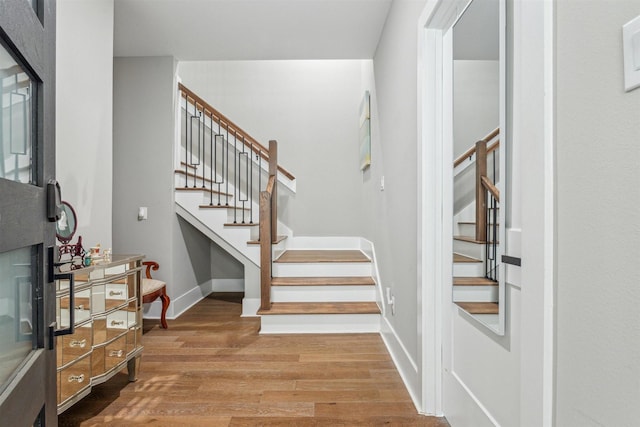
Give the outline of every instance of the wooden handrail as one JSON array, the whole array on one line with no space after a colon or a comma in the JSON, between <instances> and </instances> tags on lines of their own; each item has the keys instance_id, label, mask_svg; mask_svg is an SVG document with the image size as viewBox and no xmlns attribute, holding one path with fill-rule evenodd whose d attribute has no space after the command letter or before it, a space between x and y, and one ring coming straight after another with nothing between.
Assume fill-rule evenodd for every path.
<instances>
[{"instance_id":1,"label":"wooden handrail","mask_svg":"<svg viewBox=\"0 0 640 427\"><path fill-rule=\"evenodd\" d=\"M267 187L266 185L266 190L269 194L271 196L273 192L274 186L275 188L275 178L274 176L270 176L268 182Z\"/></svg>"},{"instance_id":2,"label":"wooden handrail","mask_svg":"<svg viewBox=\"0 0 640 427\"><path fill-rule=\"evenodd\" d=\"M233 132L236 136L240 136L244 142L245 145L250 148L253 146L259 148L261 152L261 157L267 160L270 158L269 150L261 144L254 138L225 116L209 104L196 94L181 83L177 85L182 94L182 97L188 100L191 99L196 107L196 109L198 105L202 108L205 115L209 115L217 123L222 127ZM295 176L279 165L276 169L279 171L285 176L291 180L295 180Z\"/></svg>"},{"instance_id":3,"label":"wooden handrail","mask_svg":"<svg viewBox=\"0 0 640 427\"><path fill-rule=\"evenodd\" d=\"M491 182L487 176L482 176L481 179L482 186L493 195L497 202L499 202L500 198L500 192L498 188Z\"/></svg>"},{"instance_id":4,"label":"wooden handrail","mask_svg":"<svg viewBox=\"0 0 640 427\"><path fill-rule=\"evenodd\" d=\"M472 156L476 151L476 145L471 147L456 159L453 164L454 168L458 166L462 163L468 158ZM491 132L483 138L481 140L488 143L499 134L499 128L496 128ZM490 145L486 152L489 153L493 151L499 147L499 140Z\"/></svg>"}]
</instances>

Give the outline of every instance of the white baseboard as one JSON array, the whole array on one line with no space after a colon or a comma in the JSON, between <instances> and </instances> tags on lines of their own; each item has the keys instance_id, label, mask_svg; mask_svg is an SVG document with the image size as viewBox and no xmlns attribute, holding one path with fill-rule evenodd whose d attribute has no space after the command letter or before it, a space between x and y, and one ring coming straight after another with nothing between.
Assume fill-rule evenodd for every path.
<instances>
[{"instance_id":1,"label":"white baseboard","mask_svg":"<svg viewBox=\"0 0 640 427\"><path fill-rule=\"evenodd\" d=\"M386 317L383 317L381 324L381 329L380 333L384 342L401 377L413 401L414 405L419 412L421 411L421 391L420 373L417 365L410 355Z\"/></svg>"},{"instance_id":2,"label":"white baseboard","mask_svg":"<svg viewBox=\"0 0 640 427\"><path fill-rule=\"evenodd\" d=\"M260 306L260 302L261 302L260 298L243 298L242 305L242 312L241 317L260 317L257 313Z\"/></svg>"},{"instance_id":3,"label":"white baseboard","mask_svg":"<svg viewBox=\"0 0 640 427\"><path fill-rule=\"evenodd\" d=\"M213 292L244 292L245 286L244 279L240 278L241 279L213 279Z\"/></svg>"},{"instance_id":4,"label":"white baseboard","mask_svg":"<svg viewBox=\"0 0 640 427\"><path fill-rule=\"evenodd\" d=\"M176 319L186 311L213 291L214 280L210 280L200 285L198 285L181 295L176 297L172 297L171 302L166 317L169 319ZM161 301L159 299L150 304L143 304L143 318L152 319L159 319L161 314Z\"/></svg>"}]
</instances>

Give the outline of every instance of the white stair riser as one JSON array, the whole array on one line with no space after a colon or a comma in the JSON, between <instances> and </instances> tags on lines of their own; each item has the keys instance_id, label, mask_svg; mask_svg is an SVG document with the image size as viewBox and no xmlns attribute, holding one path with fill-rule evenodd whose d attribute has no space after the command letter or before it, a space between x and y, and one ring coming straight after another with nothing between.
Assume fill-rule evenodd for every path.
<instances>
[{"instance_id":1,"label":"white stair riser","mask_svg":"<svg viewBox=\"0 0 640 427\"><path fill-rule=\"evenodd\" d=\"M345 277L372 276L372 268L371 263L367 262L361 263L274 263L272 273L273 277Z\"/></svg>"},{"instance_id":2,"label":"white stair riser","mask_svg":"<svg viewBox=\"0 0 640 427\"><path fill-rule=\"evenodd\" d=\"M470 263L464 262L454 262L453 267L453 277L480 277L484 276L484 264L481 262L474 262Z\"/></svg>"},{"instance_id":3,"label":"white stair riser","mask_svg":"<svg viewBox=\"0 0 640 427\"><path fill-rule=\"evenodd\" d=\"M376 297L375 286L272 286L271 291L271 298L273 302L354 302L375 301Z\"/></svg>"},{"instance_id":4,"label":"white stair riser","mask_svg":"<svg viewBox=\"0 0 640 427\"><path fill-rule=\"evenodd\" d=\"M475 224L463 223L458 223L458 235L470 237L475 237Z\"/></svg>"},{"instance_id":5,"label":"white stair riser","mask_svg":"<svg viewBox=\"0 0 640 427\"><path fill-rule=\"evenodd\" d=\"M316 314L308 315L265 315L261 316L261 334L311 333L376 333L380 331L380 314L328 314L324 315Z\"/></svg>"},{"instance_id":6,"label":"white stair riser","mask_svg":"<svg viewBox=\"0 0 640 427\"><path fill-rule=\"evenodd\" d=\"M498 286L454 286L453 293L453 302L498 302Z\"/></svg>"},{"instance_id":7,"label":"white stair riser","mask_svg":"<svg viewBox=\"0 0 640 427\"><path fill-rule=\"evenodd\" d=\"M477 259L484 260L485 255L486 245L453 239L453 251L462 255Z\"/></svg>"},{"instance_id":8,"label":"white stair riser","mask_svg":"<svg viewBox=\"0 0 640 427\"><path fill-rule=\"evenodd\" d=\"M475 238L476 232L475 223L458 223L458 231L457 235Z\"/></svg>"}]
</instances>

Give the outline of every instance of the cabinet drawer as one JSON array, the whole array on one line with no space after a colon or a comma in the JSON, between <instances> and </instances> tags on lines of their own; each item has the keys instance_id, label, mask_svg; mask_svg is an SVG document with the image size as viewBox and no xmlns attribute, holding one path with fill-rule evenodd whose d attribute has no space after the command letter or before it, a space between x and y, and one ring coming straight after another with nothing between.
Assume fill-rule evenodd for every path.
<instances>
[{"instance_id":1,"label":"cabinet drawer","mask_svg":"<svg viewBox=\"0 0 640 427\"><path fill-rule=\"evenodd\" d=\"M58 374L58 405L76 394L85 388L90 386L91 368L90 362L91 358L90 357L86 357L79 360L73 364L62 370Z\"/></svg>"},{"instance_id":2,"label":"cabinet drawer","mask_svg":"<svg viewBox=\"0 0 640 427\"><path fill-rule=\"evenodd\" d=\"M127 359L126 358L127 353L126 348L126 336L122 336L122 337L112 342L105 346L105 371L108 371L122 362Z\"/></svg>"},{"instance_id":3,"label":"cabinet drawer","mask_svg":"<svg viewBox=\"0 0 640 427\"><path fill-rule=\"evenodd\" d=\"M107 341L125 333L129 329L136 326L136 313L125 310L118 310L108 315L106 319L107 337Z\"/></svg>"},{"instance_id":4,"label":"cabinet drawer","mask_svg":"<svg viewBox=\"0 0 640 427\"><path fill-rule=\"evenodd\" d=\"M92 325L88 324L81 327L76 328L74 334L57 337L57 362L58 366L61 366L71 362L83 356L91 351L93 334L92 329Z\"/></svg>"},{"instance_id":5,"label":"cabinet drawer","mask_svg":"<svg viewBox=\"0 0 640 427\"><path fill-rule=\"evenodd\" d=\"M107 341L106 321L106 317L97 317L99 318L94 318L93 323L93 345L96 346L101 344Z\"/></svg>"},{"instance_id":6,"label":"cabinet drawer","mask_svg":"<svg viewBox=\"0 0 640 427\"><path fill-rule=\"evenodd\" d=\"M106 372L105 367L105 346L102 347L94 348L91 355L91 376L96 377L102 375Z\"/></svg>"}]
</instances>

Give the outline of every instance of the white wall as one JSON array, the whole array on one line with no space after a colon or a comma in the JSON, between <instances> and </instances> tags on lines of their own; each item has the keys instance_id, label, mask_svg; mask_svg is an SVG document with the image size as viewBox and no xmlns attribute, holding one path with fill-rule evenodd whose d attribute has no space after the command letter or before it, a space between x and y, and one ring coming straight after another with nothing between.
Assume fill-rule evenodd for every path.
<instances>
[{"instance_id":1,"label":"white wall","mask_svg":"<svg viewBox=\"0 0 640 427\"><path fill-rule=\"evenodd\" d=\"M358 157L359 105L363 95L360 89L360 60L355 60L324 61L227 61L183 62L179 63L179 74L184 84L266 146L271 138L279 142L278 155L280 164L296 176L297 193L293 194L281 186L279 202L279 213L281 220L300 236L329 235L360 235L363 212L359 198L361 178Z\"/></svg>"},{"instance_id":2,"label":"white wall","mask_svg":"<svg viewBox=\"0 0 640 427\"><path fill-rule=\"evenodd\" d=\"M418 346L421 338L418 333L417 232L417 81L417 23L425 1L393 1L372 65L364 63L362 69L364 89L371 90L371 116L372 160L371 167L363 174L361 182L362 204L366 214L363 218L363 236L375 244L383 289L389 287L395 298L395 316L388 305L383 326L383 334L414 398L419 395L420 383L418 368ZM382 176L386 182L384 191L379 190Z\"/></svg>"},{"instance_id":3,"label":"white wall","mask_svg":"<svg viewBox=\"0 0 640 427\"><path fill-rule=\"evenodd\" d=\"M112 119L113 49L113 22L114 0L64 0L57 3L56 88L56 176L62 187L62 199L69 202L75 209L78 218L78 227L75 237L82 236L85 248L100 243L104 249L112 247Z\"/></svg>"},{"instance_id":4,"label":"white wall","mask_svg":"<svg viewBox=\"0 0 640 427\"><path fill-rule=\"evenodd\" d=\"M454 60L454 99L453 103L454 115L454 158L457 158L478 141L499 126L499 61L467 60Z\"/></svg>"},{"instance_id":5,"label":"white wall","mask_svg":"<svg viewBox=\"0 0 640 427\"><path fill-rule=\"evenodd\" d=\"M637 0L605 1L571 1L557 2L557 56L557 281L556 426L635 426L640 418L640 309L639 265L640 253L640 166L640 90L624 93L621 26L640 14L640 4Z\"/></svg>"}]
</instances>

